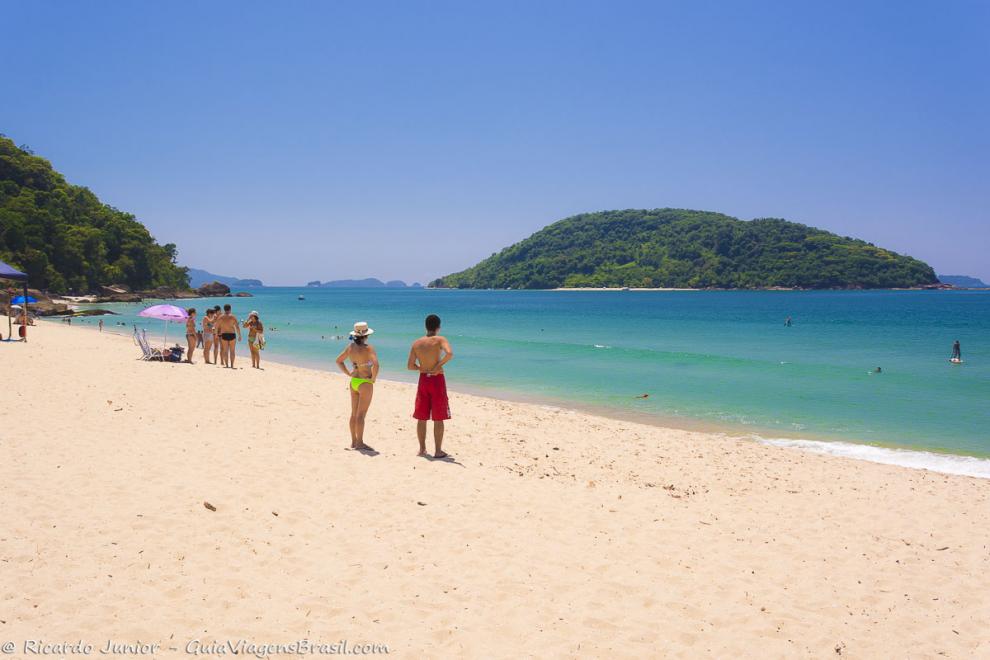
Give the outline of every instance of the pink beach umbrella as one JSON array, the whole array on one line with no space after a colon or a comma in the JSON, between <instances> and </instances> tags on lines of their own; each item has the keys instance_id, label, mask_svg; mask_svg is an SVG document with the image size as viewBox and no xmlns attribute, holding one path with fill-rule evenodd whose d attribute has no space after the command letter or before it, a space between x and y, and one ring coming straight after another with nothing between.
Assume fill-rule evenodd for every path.
<instances>
[{"instance_id":1,"label":"pink beach umbrella","mask_svg":"<svg viewBox=\"0 0 990 660\"><path fill-rule=\"evenodd\" d=\"M183 321L188 318L188 313L183 309L173 305L161 304L149 307L139 312L137 316L159 319L165 321L165 337L163 347L167 342L167 332L168 322L173 321Z\"/></svg>"}]
</instances>

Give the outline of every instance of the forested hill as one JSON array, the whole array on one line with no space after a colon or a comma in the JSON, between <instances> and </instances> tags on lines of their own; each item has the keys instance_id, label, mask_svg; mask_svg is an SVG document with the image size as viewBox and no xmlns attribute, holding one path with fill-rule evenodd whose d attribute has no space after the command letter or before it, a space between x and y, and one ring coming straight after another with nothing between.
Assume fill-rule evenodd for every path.
<instances>
[{"instance_id":1,"label":"forested hill","mask_svg":"<svg viewBox=\"0 0 990 660\"><path fill-rule=\"evenodd\" d=\"M176 248L174 244L159 245L144 226L131 215L103 203L88 189L70 184L44 159L16 146L12 140L0 135L0 259L28 273L31 286L56 292L88 292L110 283L125 284L136 290L165 286L185 289L188 285L186 269L175 264Z\"/></svg>"},{"instance_id":2,"label":"forested hill","mask_svg":"<svg viewBox=\"0 0 990 660\"><path fill-rule=\"evenodd\" d=\"M700 288L899 288L938 283L933 269L925 263L866 243L781 219L762 219L744 221L718 213L676 209L607 211L579 215L556 222L466 270L437 279L430 286L458 288L653 287Z\"/></svg>"}]
</instances>

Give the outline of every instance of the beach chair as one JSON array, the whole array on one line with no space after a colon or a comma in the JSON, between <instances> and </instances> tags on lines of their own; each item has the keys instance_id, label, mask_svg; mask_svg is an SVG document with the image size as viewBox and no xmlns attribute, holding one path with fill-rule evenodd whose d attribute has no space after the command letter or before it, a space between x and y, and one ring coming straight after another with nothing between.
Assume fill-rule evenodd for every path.
<instances>
[{"instance_id":1,"label":"beach chair","mask_svg":"<svg viewBox=\"0 0 990 660\"><path fill-rule=\"evenodd\" d=\"M146 333L143 329L139 332L135 324L133 335L134 341L141 348L142 352L141 361L164 361L164 357L159 349L151 348L146 337Z\"/></svg>"}]
</instances>

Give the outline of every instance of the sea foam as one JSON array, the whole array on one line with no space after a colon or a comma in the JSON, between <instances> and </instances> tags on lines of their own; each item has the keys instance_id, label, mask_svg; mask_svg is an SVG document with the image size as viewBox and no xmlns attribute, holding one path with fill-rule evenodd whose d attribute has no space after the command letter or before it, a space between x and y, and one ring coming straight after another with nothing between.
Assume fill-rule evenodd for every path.
<instances>
[{"instance_id":1,"label":"sea foam","mask_svg":"<svg viewBox=\"0 0 990 660\"><path fill-rule=\"evenodd\" d=\"M990 479L990 460L976 457L935 453L923 451L880 447L842 442L826 442L809 440L756 438L761 442L770 445L850 458L917 469L924 469L941 473Z\"/></svg>"}]
</instances>

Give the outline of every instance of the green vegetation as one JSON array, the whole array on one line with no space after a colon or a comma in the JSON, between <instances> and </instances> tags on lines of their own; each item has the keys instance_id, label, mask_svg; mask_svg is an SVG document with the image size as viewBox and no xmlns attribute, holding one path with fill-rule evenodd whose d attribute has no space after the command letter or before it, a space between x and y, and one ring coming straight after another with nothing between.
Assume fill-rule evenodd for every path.
<instances>
[{"instance_id":1,"label":"green vegetation","mask_svg":"<svg viewBox=\"0 0 990 660\"><path fill-rule=\"evenodd\" d=\"M654 287L699 288L757 288L780 287L821 288L887 288L919 286L938 282L933 269L923 262L856 240L778 218L743 221L717 213L675 209L611 211L578 215L555 223L464 271L436 279L431 286L459 288Z\"/></svg>"},{"instance_id":2,"label":"green vegetation","mask_svg":"<svg viewBox=\"0 0 990 660\"><path fill-rule=\"evenodd\" d=\"M68 184L47 160L34 155L25 147L18 148L9 138L0 135L0 259L27 273L32 286L57 292L92 292L102 285L114 283L125 284L136 290L165 286L185 289L188 285L186 269L175 264L176 248L174 244L159 245L144 226L131 215L103 203L88 189Z\"/></svg>"}]
</instances>

